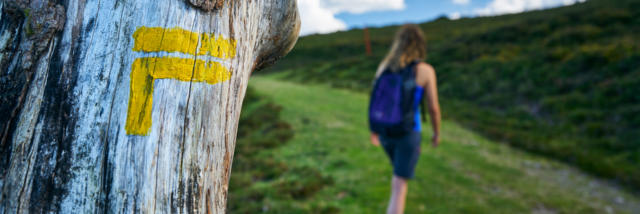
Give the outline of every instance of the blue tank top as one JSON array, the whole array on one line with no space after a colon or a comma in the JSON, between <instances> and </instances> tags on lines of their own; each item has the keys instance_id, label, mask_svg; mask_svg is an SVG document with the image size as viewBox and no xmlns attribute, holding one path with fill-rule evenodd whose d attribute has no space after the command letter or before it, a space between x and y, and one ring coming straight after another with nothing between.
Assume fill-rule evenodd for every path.
<instances>
[{"instance_id":1,"label":"blue tank top","mask_svg":"<svg viewBox=\"0 0 640 214\"><path fill-rule=\"evenodd\" d=\"M416 86L416 89L414 93L414 104L413 108L415 112L414 118L414 122L415 126L414 126L413 130L419 132L421 131L421 116L419 108L419 105L422 100L424 89L422 86Z\"/></svg>"}]
</instances>

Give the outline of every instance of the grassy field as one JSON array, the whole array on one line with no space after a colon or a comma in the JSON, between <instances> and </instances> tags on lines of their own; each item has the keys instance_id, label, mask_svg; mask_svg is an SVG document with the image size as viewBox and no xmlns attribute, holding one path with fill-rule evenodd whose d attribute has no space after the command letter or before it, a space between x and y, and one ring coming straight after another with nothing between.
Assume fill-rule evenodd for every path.
<instances>
[{"instance_id":1,"label":"grassy field","mask_svg":"<svg viewBox=\"0 0 640 214\"><path fill-rule=\"evenodd\" d=\"M391 168L381 148L372 146L368 141L368 131L366 123L367 96L362 93L332 88L326 85L304 85L283 81L276 75L253 77L249 85L254 89L248 93L244 106L230 185L229 200L229 212L235 213L381 213L385 209L390 186ZM442 145L436 149L431 148L427 141L430 129L424 130L422 153L416 172L416 179L410 182L407 206L407 213L634 213L640 211L640 199L612 185L594 178L562 163L514 149L504 144L495 143L469 131L444 117L442 132Z\"/></svg>"},{"instance_id":2,"label":"grassy field","mask_svg":"<svg viewBox=\"0 0 640 214\"><path fill-rule=\"evenodd\" d=\"M640 0L590 0L573 6L493 17L464 18L457 20L442 18L420 24L427 38L427 59L436 69L444 115L488 138L572 164L592 174L611 179L640 190L640 103L640 24ZM373 56L365 56L362 30L358 29L321 35L301 37L291 53L265 72L287 72L287 79L303 83L318 83L360 91L369 91L376 67L390 47L396 27L369 28Z\"/></svg>"}]
</instances>

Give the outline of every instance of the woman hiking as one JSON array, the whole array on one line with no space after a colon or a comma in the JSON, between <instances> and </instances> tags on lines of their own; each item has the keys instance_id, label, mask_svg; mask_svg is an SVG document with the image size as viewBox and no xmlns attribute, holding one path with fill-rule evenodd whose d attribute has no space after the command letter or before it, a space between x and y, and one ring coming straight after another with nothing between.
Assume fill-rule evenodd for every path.
<instances>
[{"instance_id":1,"label":"woman hiking","mask_svg":"<svg viewBox=\"0 0 640 214\"><path fill-rule=\"evenodd\" d=\"M369 108L369 117L371 133L371 143L376 146L382 145L393 166L392 189L386 214L399 214L404 212L405 202L407 191L407 180L412 179L414 175L414 170L420 154L421 130L421 114L424 121L424 108L428 109L433 131L431 142L434 148L439 145L440 114L435 71L433 67L423 61L426 56L426 48L425 39L421 30L417 25L407 24L399 29L389 52L380 65L377 70Z\"/></svg>"}]
</instances>

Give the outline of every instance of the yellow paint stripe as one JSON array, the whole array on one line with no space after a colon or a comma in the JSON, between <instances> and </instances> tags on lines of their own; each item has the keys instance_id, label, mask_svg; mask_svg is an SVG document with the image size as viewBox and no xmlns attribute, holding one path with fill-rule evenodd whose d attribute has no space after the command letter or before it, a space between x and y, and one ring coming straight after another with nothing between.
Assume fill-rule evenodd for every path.
<instances>
[{"instance_id":1,"label":"yellow paint stripe","mask_svg":"<svg viewBox=\"0 0 640 214\"><path fill-rule=\"evenodd\" d=\"M231 76L231 72L221 64L217 62L170 57L149 57L145 58L139 58L135 60L132 66L130 88L130 94L127 118L125 128L128 135L148 135L152 122L151 112L152 108L154 83L155 79L174 79L182 81L205 82L209 84L214 84L228 80Z\"/></svg>"},{"instance_id":2,"label":"yellow paint stripe","mask_svg":"<svg viewBox=\"0 0 640 214\"><path fill-rule=\"evenodd\" d=\"M201 46L199 50L198 55L209 55L215 57L226 59L235 57L236 53L236 41L223 38L221 35L216 36L212 34L202 33L200 39L201 37Z\"/></svg>"},{"instance_id":3,"label":"yellow paint stripe","mask_svg":"<svg viewBox=\"0 0 640 214\"><path fill-rule=\"evenodd\" d=\"M222 35L215 35L211 33L196 33L179 28L144 27L144 26L139 28L133 33L134 43L133 51L144 52L178 52L192 55L196 55L196 51L198 48L198 40L201 43L199 51L197 51L197 55L207 55L219 58L226 59L235 57L236 53L236 40L224 38Z\"/></svg>"},{"instance_id":4,"label":"yellow paint stripe","mask_svg":"<svg viewBox=\"0 0 640 214\"><path fill-rule=\"evenodd\" d=\"M134 42L134 46L133 51L150 52L157 52L161 51L172 52L179 52L194 55L196 51L198 43L199 35L195 33L183 29L177 28L145 27L144 26L137 29L133 34Z\"/></svg>"}]
</instances>

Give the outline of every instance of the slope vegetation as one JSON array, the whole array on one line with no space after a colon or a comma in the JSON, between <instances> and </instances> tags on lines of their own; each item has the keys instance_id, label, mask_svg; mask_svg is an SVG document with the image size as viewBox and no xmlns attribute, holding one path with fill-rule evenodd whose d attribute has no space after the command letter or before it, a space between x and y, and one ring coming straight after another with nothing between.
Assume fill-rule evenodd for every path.
<instances>
[{"instance_id":1,"label":"slope vegetation","mask_svg":"<svg viewBox=\"0 0 640 214\"><path fill-rule=\"evenodd\" d=\"M617 180L627 185L640 189L640 39L640 1L622 0L590 0L573 6L513 15L456 20L438 19L421 25L428 38L428 61L437 69L444 118L451 118L491 139L571 163L596 175ZM363 91L369 90L376 67L389 47L397 26L370 29L374 53L371 57L364 56L363 30L354 30L326 35L314 35L301 38L293 51L282 61L266 72L279 72L289 80L322 83L337 87Z\"/></svg>"},{"instance_id":2,"label":"slope vegetation","mask_svg":"<svg viewBox=\"0 0 640 214\"><path fill-rule=\"evenodd\" d=\"M271 77L254 77L249 84L254 88L245 103L231 176L229 194L230 213L381 213L385 208L390 190L391 168L387 158L381 148L372 146L368 141L368 129L366 123L367 98L365 94L318 85L303 85L280 81ZM605 213L633 213L640 209L640 200L635 196L583 173L565 164L490 141L448 120L444 120L442 132L442 145L435 150L428 145L429 133L426 129L423 138L422 154L416 170L416 178L410 182L407 204L407 213Z\"/></svg>"}]
</instances>

